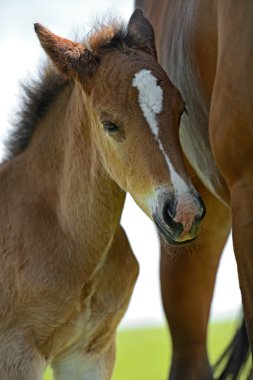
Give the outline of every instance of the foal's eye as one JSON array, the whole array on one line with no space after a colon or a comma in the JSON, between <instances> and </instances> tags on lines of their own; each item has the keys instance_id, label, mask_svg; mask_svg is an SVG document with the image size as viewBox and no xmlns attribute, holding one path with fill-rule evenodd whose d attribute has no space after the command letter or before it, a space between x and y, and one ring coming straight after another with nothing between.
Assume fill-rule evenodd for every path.
<instances>
[{"instance_id":1,"label":"foal's eye","mask_svg":"<svg viewBox=\"0 0 253 380\"><path fill-rule=\"evenodd\" d=\"M103 126L105 131L111 133L119 131L119 127L115 124L111 122L107 121L106 122L102 122Z\"/></svg>"}]
</instances>

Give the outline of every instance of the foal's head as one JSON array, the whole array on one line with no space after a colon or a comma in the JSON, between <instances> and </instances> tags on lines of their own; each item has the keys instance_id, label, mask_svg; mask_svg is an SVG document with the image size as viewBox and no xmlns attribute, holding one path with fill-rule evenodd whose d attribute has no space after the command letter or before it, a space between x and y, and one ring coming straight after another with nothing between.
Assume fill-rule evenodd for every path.
<instances>
[{"instance_id":1,"label":"foal's head","mask_svg":"<svg viewBox=\"0 0 253 380\"><path fill-rule=\"evenodd\" d=\"M204 213L204 206L198 194L191 184L186 172L179 140L179 129L180 117L184 110L184 104L180 95L156 60L156 52L153 29L140 10L135 10L125 31L114 25L102 28L88 38L86 45L80 44L58 37L37 23L35 28L42 45L60 71L79 82L88 98L93 111L92 133L104 167L110 177L124 190L129 192L138 204L154 221L160 233L165 240L173 244L185 243L195 238L199 223Z\"/></svg>"}]
</instances>

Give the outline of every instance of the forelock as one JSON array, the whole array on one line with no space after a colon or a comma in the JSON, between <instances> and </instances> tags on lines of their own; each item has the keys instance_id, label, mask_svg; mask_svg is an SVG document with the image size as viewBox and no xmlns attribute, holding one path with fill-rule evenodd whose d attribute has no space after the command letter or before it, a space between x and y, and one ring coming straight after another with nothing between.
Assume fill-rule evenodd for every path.
<instances>
[{"instance_id":1,"label":"forelock","mask_svg":"<svg viewBox=\"0 0 253 380\"><path fill-rule=\"evenodd\" d=\"M88 35L84 42L85 46L90 50L95 53L97 53L101 50L108 49L118 49L123 46L125 38L127 34L127 29L125 23L118 17L107 16L102 19L96 21L91 31Z\"/></svg>"}]
</instances>

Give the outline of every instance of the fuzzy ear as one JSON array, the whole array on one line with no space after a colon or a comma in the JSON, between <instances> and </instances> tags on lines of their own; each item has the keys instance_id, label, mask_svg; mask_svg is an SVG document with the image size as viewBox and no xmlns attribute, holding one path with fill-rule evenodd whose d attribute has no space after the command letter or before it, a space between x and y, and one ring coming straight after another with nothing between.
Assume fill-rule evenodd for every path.
<instances>
[{"instance_id":1,"label":"fuzzy ear","mask_svg":"<svg viewBox=\"0 0 253 380\"><path fill-rule=\"evenodd\" d=\"M67 76L71 78L79 79L83 84L92 77L99 63L99 58L85 47L84 45L60 37L54 34L46 28L37 23L33 25L42 46L53 62L60 71Z\"/></svg>"},{"instance_id":2,"label":"fuzzy ear","mask_svg":"<svg viewBox=\"0 0 253 380\"><path fill-rule=\"evenodd\" d=\"M136 9L133 13L129 21L128 25L127 38L129 46L145 52L151 55L157 60L157 54L155 44L155 38L153 28L149 21L145 18L141 9Z\"/></svg>"}]
</instances>

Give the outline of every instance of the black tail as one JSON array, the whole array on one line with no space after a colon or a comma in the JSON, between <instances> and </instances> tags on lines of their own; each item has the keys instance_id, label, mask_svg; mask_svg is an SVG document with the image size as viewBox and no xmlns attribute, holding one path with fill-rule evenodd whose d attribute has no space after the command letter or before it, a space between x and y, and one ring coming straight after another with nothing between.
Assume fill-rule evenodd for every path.
<instances>
[{"instance_id":1,"label":"black tail","mask_svg":"<svg viewBox=\"0 0 253 380\"><path fill-rule=\"evenodd\" d=\"M241 325L236 332L236 333L232 340L221 356L215 364L214 367L214 374L218 373L219 375L214 379L221 380L229 380L227 379L235 380L239 380L239 374L241 370L246 364L250 354L249 343L247 335L245 323L244 318Z\"/></svg>"}]
</instances>

